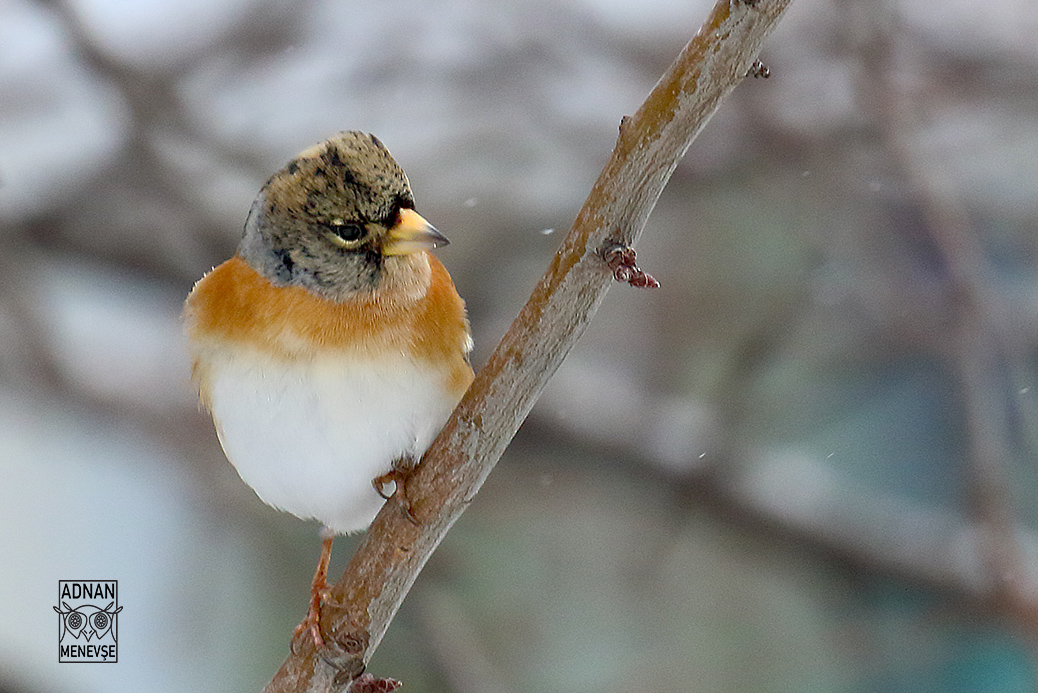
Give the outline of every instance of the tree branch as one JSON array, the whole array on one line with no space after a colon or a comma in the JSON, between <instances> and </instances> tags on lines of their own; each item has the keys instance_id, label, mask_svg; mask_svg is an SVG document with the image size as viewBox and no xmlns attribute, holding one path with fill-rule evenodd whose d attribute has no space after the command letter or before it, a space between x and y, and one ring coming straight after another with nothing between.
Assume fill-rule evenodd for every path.
<instances>
[{"instance_id":1,"label":"tree branch","mask_svg":"<svg viewBox=\"0 0 1038 693\"><path fill-rule=\"evenodd\" d=\"M633 245L677 163L726 95L745 78L766 36L791 0L719 0L699 32L684 49L634 116L623 120L614 150L550 267L406 485L416 523L410 520L397 493L379 513L322 610L327 650L318 654L305 634L295 640L292 653L266 688L267 693L343 691L363 670L413 582L439 542L482 485L547 382L590 321L614 274L602 255L613 248Z\"/></svg>"}]
</instances>

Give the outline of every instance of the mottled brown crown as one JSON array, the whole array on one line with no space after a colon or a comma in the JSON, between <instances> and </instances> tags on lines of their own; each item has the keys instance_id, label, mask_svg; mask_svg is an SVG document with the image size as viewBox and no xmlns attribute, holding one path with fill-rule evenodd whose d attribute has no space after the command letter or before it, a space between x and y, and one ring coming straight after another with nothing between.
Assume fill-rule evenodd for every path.
<instances>
[{"instance_id":1,"label":"mottled brown crown","mask_svg":"<svg viewBox=\"0 0 1038 693\"><path fill-rule=\"evenodd\" d=\"M265 187L266 206L269 213L278 216L286 215L310 222L329 224L344 223L377 223L387 227L393 225L392 217L400 207L413 207L414 201L406 175L377 136L348 130L302 152L269 180Z\"/></svg>"}]
</instances>

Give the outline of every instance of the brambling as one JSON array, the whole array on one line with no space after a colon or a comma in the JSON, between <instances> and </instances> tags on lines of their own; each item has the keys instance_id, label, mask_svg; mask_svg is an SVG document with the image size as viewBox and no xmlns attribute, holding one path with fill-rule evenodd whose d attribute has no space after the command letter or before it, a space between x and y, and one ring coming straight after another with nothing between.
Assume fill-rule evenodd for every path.
<instances>
[{"instance_id":1,"label":"brambling","mask_svg":"<svg viewBox=\"0 0 1038 693\"><path fill-rule=\"evenodd\" d=\"M428 447L474 377L467 356L473 345L464 306L444 266L427 251L446 244L448 240L414 210L414 198L404 172L376 136L345 131L302 152L265 183L252 206L235 256L207 273L188 295L184 313L194 377L202 404L212 415L222 449L241 477L267 505L323 523L321 557L313 580L309 612L297 632L309 628L316 646L323 647L319 619L333 537L366 528L380 509L386 483L401 481Z\"/></svg>"}]
</instances>

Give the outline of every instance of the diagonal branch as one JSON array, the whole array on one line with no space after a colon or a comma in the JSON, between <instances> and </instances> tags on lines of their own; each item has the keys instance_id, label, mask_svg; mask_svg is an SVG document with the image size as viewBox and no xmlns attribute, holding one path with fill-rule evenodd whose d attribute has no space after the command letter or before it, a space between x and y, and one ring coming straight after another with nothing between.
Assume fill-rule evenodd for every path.
<instances>
[{"instance_id":1,"label":"diagonal branch","mask_svg":"<svg viewBox=\"0 0 1038 693\"><path fill-rule=\"evenodd\" d=\"M342 691L361 673L417 575L442 538L480 488L550 378L590 321L614 274L602 256L607 250L633 245L677 163L723 99L747 74L766 36L791 0L719 0L701 29L680 54L633 117L623 119L615 148L557 254L529 299L406 485L416 523L409 519L397 495L385 504L325 604L322 615L328 650L318 655L305 635L295 641L294 650L266 689L267 693Z\"/></svg>"}]
</instances>

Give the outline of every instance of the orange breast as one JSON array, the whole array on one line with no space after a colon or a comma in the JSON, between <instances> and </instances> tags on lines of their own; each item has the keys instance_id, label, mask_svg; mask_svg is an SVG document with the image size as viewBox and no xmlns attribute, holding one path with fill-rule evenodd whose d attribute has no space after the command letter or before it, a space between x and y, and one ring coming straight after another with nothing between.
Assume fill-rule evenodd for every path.
<instances>
[{"instance_id":1,"label":"orange breast","mask_svg":"<svg viewBox=\"0 0 1038 693\"><path fill-rule=\"evenodd\" d=\"M428 256L432 276L426 295L414 301L376 293L338 303L319 298L301 287L275 287L237 256L213 269L195 285L185 304L186 327L193 354L193 372L205 395L206 351L240 348L283 359L311 359L324 354L356 353L359 357L378 359L380 354L404 354L444 372L449 390L460 393L471 383L472 371L465 358L469 331L463 303L446 269L433 255Z\"/></svg>"}]
</instances>

